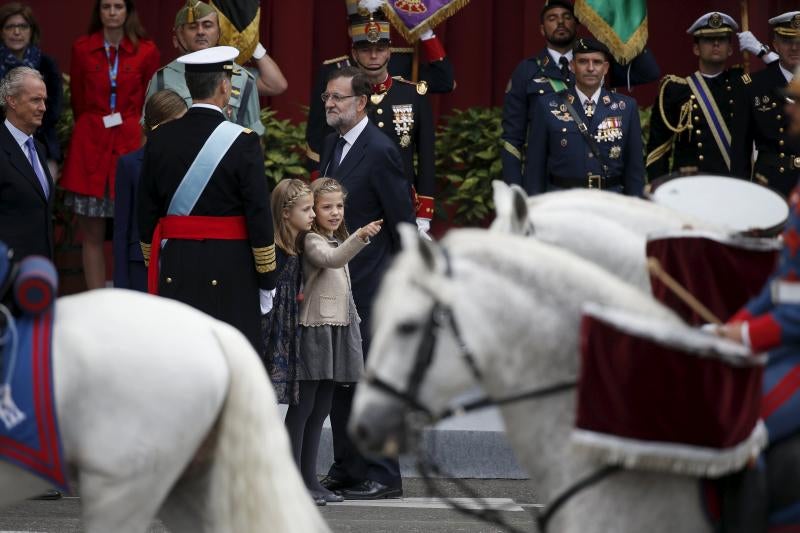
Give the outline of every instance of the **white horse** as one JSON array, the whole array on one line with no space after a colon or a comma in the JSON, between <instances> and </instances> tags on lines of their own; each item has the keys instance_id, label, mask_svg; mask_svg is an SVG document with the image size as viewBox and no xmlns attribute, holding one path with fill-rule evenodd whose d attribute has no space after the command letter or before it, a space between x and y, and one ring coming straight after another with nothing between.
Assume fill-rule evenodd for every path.
<instances>
[{"instance_id":1,"label":"white horse","mask_svg":"<svg viewBox=\"0 0 800 533\"><path fill-rule=\"evenodd\" d=\"M576 379L578 368L580 307L587 300L677 325L681 322L673 313L638 290L600 268L562 250L534 240L477 230L454 230L438 245L418 240L412 228L403 228L404 248L385 277L376 305L375 329L367 367L367 378L358 386L350 428L355 439L371 450L392 449L405 442L407 404L396 393L408 390L414 401L436 413L444 412L454 396L473 386L477 378L488 397L503 398L521 391ZM690 477L623 470L577 493L553 516L549 531L593 533L710 532L699 498L697 480ZM573 452L568 444L574 423L575 395L574 389L541 398L502 405L501 410L513 450L535 483L540 502L547 503L568 486L601 468L587 456ZM420 370L421 342L431 342L432 313L437 305L452 312L452 323L445 320L434 338L430 360ZM394 385L395 395L373 384L379 381Z\"/></svg>"},{"instance_id":2,"label":"white horse","mask_svg":"<svg viewBox=\"0 0 800 533\"><path fill-rule=\"evenodd\" d=\"M672 230L689 229L706 230L718 233L731 233L724 228L713 223L669 208L654 202L635 197L593 189L569 189L527 197L527 203L531 212L541 210L568 210L580 215L591 213L612 220L646 238L648 234Z\"/></svg>"},{"instance_id":3,"label":"white horse","mask_svg":"<svg viewBox=\"0 0 800 533\"><path fill-rule=\"evenodd\" d=\"M582 212L568 207L568 202L554 202L555 208L545 209L529 209L527 196L521 187L508 185L496 179L493 183L496 216L489 230L512 234L533 236L542 241L568 250L602 267L649 294L651 288L646 259L646 240L645 235L595 211ZM621 195L609 193L595 198L600 202L611 196L615 197Z\"/></svg>"},{"instance_id":4,"label":"white horse","mask_svg":"<svg viewBox=\"0 0 800 533\"><path fill-rule=\"evenodd\" d=\"M297 473L272 388L255 351L244 336L234 328L178 302L125 290L103 289L57 300L53 333L54 392L65 460L78 478L84 526L89 533L144 533L157 513L171 531L220 533L319 532L329 531ZM48 489L46 482L0 460L0 506L5 506Z\"/></svg>"}]
</instances>

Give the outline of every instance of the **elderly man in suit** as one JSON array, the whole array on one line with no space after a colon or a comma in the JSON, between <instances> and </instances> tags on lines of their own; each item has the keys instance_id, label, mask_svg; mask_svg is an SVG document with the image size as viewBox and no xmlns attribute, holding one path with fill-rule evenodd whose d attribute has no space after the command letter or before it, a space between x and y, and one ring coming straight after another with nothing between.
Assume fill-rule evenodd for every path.
<instances>
[{"instance_id":1,"label":"elderly man in suit","mask_svg":"<svg viewBox=\"0 0 800 533\"><path fill-rule=\"evenodd\" d=\"M399 222L416 223L410 183L405 177L402 157L396 144L368 119L367 110L372 89L369 79L357 67L346 67L332 73L323 96L327 123L337 131L326 137L321 159L321 175L336 178L348 191L345 219L348 228L358 228L382 218L387 229L372 239L372 243L349 263L354 300L362 321L360 325L365 357L369 350L372 300L391 257L401 247L396 227ZM402 496L402 484L397 460L388 458L375 460L364 458L348 438L346 426L350 413L354 387L338 387L334 394L331 418L334 446L334 463L322 484L330 490L339 491L347 499L372 499L398 497Z\"/></svg>"},{"instance_id":2,"label":"elderly man in suit","mask_svg":"<svg viewBox=\"0 0 800 533\"><path fill-rule=\"evenodd\" d=\"M42 123L47 97L47 92L41 73L29 67L19 67L10 71L0 82L0 105L5 111L4 127L0 128L0 210L0 239L13 249L18 259L28 255L40 255L53 259L53 238L52 217L54 185L46 161L42 155L46 153L43 146L32 137Z\"/></svg>"}]
</instances>

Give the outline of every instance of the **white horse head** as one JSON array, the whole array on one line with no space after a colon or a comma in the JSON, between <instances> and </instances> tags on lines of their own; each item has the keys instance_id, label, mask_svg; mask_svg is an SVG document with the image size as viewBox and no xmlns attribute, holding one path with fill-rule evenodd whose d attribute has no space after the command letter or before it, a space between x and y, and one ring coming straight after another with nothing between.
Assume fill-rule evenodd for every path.
<instances>
[{"instance_id":1,"label":"white horse head","mask_svg":"<svg viewBox=\"0 0 800 533\"><path fill-rule=\"evenodd\" d=\"M670 320L678 320L670 311L609 273L565 251L540 242L481 230L452 230L440 245L420 240L411 228L400 228L405 248L386 275L375 306L375 328L366 372L371 379L392 385L394 393L372 387L360 387L355 400L352 430L367 447L380 450L388 440L404 436L405 426L403 402L412 402L436 414L446 410L449 400L474 385L478 374L487 393L497 397L529 385L573 378L577 374L578 332L581 304L585 301L613 303ZM433 346L428 355L426 345L433 335ZM468 351L475 360L464 357Z\"/></svg>"},{"instance_id":2,"label":"white horse head","mask_svg":"<svg viewBox=\"0 0 800 533\"><path fill-rule=\"evenodd\" d=\"M570 253L534 240L480 230L452 230L440 245L420 240L412 227L401 229L405 246L385 276L375 307L374 333L364 379L356 391L349 430L359 444L368 451L403 451L410 419L407 413L417 411L434 417L447 411L454 396L479 382L488 398L501 399L529 390L577 379L581 304L590 301L677 325L681 321L668 309L606 271ZM707 531L692 481L688 478L624 471L605 483L601 489L583 491L552 522L553 531L632 532L648 527L651 533L666 531ZM545 503L570 484L597 469L588 459L572 454L568 440L575 421L575 390L569 390L539 398L502 405L501 410L513 450L536 484L537 494ZM637 505L623 514L618 511L624 501L637 501Z\"/></svg>"}]
</instances>

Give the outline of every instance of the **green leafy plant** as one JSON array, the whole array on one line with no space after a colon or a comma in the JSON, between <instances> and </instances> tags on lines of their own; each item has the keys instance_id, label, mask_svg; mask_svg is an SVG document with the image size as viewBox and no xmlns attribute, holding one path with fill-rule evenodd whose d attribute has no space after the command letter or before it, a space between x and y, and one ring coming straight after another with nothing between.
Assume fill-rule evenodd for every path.
<instances>
[{"instance_id":1,"label":"green leafy plant","mask_svg":"<svg viewBox=\"0 0 800 533\"><path fill-rule=\"evenodd\" d=\"M475 107L463 110L456 110L444 120L439 129L436 140L437 168L440 190L437 196L440 200L436 210L440 218L444 212L452 216L450 223L454 225L481 225L492 214L494 207L493 203L491 181L502 177L502 166L500 158L500 137L502 132L501 121L502 110L496 107L492 108Z\"/></svg>"},{"instance_id":2,"label":"green leafy plant","mask_svg":"<svg viewBox=\"0 0 800 533\"><path fill-rule=\"evenodd\" d=\"M285 178L305 178L308 173L304 166L305 158L304 147L306 143L305 138L305 123L295 124L288 120L280 120L276 118L276 112L268 108L262 108L260 117L266 131L262 137L264 146L264 159L265 172L273 186Z\"/></svg>"},{"instance_id":3,"label":"green leafy plant","mask_svg":"<svg viewBox=\"0 0 800 533\"><path fill-rule=\"evenodd\" d=\"M77 224L74 213L64 205L63 190L57 189L55 200L53 218L56 248L70 248L74 243ZM71 106L70 77L67 73L62 73L63 107L56 127L56 131L62 150L62 154L66 155L74 126L74 115Z\"/></svg>"}]
</instances>

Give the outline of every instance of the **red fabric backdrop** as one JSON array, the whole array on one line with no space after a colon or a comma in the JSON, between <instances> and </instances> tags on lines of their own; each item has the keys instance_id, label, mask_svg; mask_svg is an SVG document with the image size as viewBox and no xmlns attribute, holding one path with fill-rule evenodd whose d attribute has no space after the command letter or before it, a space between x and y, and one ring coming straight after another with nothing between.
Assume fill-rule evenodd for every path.
<instances>
[{"instance_id":1,"label":"red fabric backdrop","mask_svg":"<svg viewBox=\"0 0 800 533\"><path fill-rule=\"evenodd\" d=\"M436 29L455 67L457 89L450 95L433 97L434 109L444 114L455 108L502 105L504 89L511 72L520 60L537 52L544 45L539 30L539 11L544 0L472 0L470 4ZM284 118L303 120L302 106L307 106L311 84L321 60L348 53L348 43L344 2L340 0L262 0L261 36L264 44L280 66L289 82L289 89L283 95L266 100ZM691 48L692 40L684 31L698 16L711 10L721 10L740 20L740 0L694 0L689 9L682 1L650 0L648 4L650 45L664 73L688 74L697 67ZM43 29L43 50L56 58L62 69L68 70L71 41L85 31L94 0L28 0ZM144 24L161 49L163 62L167 62L176 56L171 39L171 29L175 13L185 2L181 0L135 0ZM776 14L798 8L795 2L784 0L749 0L750 29L763 41L769 42L767 19ZM633 95L644 105L650 105L655 95L656 83L634 89ZM756 70L761 67L760 60L750 58ZM737 52L732 61L741 61Z\"/></svg>"}]
</instances>

